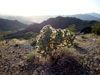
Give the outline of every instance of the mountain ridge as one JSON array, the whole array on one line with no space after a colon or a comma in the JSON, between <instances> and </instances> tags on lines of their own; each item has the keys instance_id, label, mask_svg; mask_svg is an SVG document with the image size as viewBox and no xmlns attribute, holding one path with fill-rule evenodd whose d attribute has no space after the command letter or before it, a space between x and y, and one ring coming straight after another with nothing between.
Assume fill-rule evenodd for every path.
<instances>
[{"instance_id":1,"label":"mountain ridge","mask_svg":"<svg viewBox=\"0 0 100 75\"><path fill-rule=\"evenodd\" d=\"M21 22L29 25L33 23L41 23L46 20L50 18L54 18L58 16L59 15L53 15L49 16L51 15L41 16L16 16L4 15L0 15L0 19L1 18L12 20L17 20ZM68 17L74 17L84 20L90 20L88 21L93 20L100 21L100 14L96 13L84 13L86 14L81 14L67 15L61 15L59 16Z\"/></svg>"},{"instance_id":2,"label":"mountain ridge","mask_svg":"<svg viewBox=\"0 0 100 75\"><path fill-rule=\"evenodd\" d=\"M26 28L27 26L27 25L20 22L16 20L12 20L4 19L0 18L0 31L12 31L16 30L17 31L23 28Z\"/></svg>"},{"instance_id":3,"label":"mountain ridge","mask_svg":"<svg viewBox=\"0 0 100 75\"><path fill-rule=\"evenodd\" d=\"M41 22L43 23L37 24L31 24L27 29L26 27L25 31L29 31L29 30L33 32L37 32L38 33L42 27L49 24L53 26L51 27L58 28L62 28L63 29L68 27L73 24L77 25L76 26L77 31L79 31L85 27L87 27L94 23L95 22L97 21L84 21L80 19L72 17L62 17L60 16L55 18L49 18L48 20Z\"/></svg>"},{"instance_id":4,"label":"mountain ridge","mask_svg":"<svg viewBox=\"0 0 100 75\"><path fill-rule=\"evenodd\" d=\"M98 22L96 21L86 21L73 17L65 17L59 16L55 18L49 18L49 19L44 21L41 23L34 23L29 25L28 27L21 31L19 31L15 33L5 36L5 37L9 39L10 37L10 39L13 38L17 38L15 37L19 38L23 38L24 35L26 39L30 37L31 37L31 35L35 34L36 35L41 32L39 31L43 28L42 27L49 24L50 25L54 28L62 28L60 29L68 28L70 25L75 24L76 30L79 32L83 29L90 26L94 25L95 22ZM29 35L27 35L29 37L26 37L26 36L27 32Z\"/></svg>"},{"instance_id":5,"label":"mountain ridge","mask_svg":"<svg viewBox=\"0 0 100 75\"><path fill-rule=\"evenodd\" d=\"M82 20L87 20L92 21L90 20L100 21L100 17L99 19L97 16L90 14L75 14L77 15L72 15L69 17L74 17L78 18Z\"/></svg>"}]
</instances>

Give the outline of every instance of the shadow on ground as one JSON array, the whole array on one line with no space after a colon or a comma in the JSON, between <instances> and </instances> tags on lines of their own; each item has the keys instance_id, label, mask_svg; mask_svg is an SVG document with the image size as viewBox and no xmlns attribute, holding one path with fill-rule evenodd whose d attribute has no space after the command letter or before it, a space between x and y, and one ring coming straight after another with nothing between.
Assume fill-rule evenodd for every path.
<instances>
[{"instance_id":1,"label":"shadow on ground","mask_svg":"<svg viewBox=\"0 0 100 75\"><path fill-rule=\"evenodd\" d=\"M87 54L89 52L87 50L81 47L74 45L76 46L74 46L76 50L82 54Z\"/></svg>"}]
</instances>

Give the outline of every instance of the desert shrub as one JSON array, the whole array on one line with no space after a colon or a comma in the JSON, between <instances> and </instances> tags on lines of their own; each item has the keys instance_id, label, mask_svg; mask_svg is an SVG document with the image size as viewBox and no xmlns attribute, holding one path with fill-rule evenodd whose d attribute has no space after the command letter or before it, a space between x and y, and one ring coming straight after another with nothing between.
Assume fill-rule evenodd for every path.
<instances>
[{"instance_id":1,"label":"desert shrub","mask_svg":"<svg viewBox=\"0 0 100 75\"><path fill-rule=\"evenodd\" d=\"M92 29L91 32L96 34L100 34L100 22L96 22L94 25L93 27L92 25Z\"/></svg>"},{"instance_id":2,"label":"desert shrub","mask_svg":"<svg viewBox=\"0 0 100 75\"><path fill-rule=\"evenodd\" d=\"M35 55L36 57L35 51L32 52L28 54L27 55L27 61L33 62L35 59Z\"/></svg>"},{"instance_id":3,"label":"desert shrub","mask_svg":"<svg viewBox=\"0 0 100 75\"><path fill-rule=\"evenodd\" d=\"M83 39L87 37L85 35L81 35L79 36Z\"/></svg>"},{"instance_id":4,"label":"desert shrub","mask_svg":"<svg viewBox=\"0 0 100 75\"><path fill-rule=\"evenodd\" d=\"M79 46L80 43L78 42L74 42L74 46Z\"/></svg>"},{"instance_id":5,"label":"desert shrub","mask_svg":"<svg viewBox=\"0 0 100 75\"><path fill-rule=\"evenodd\" d=\"M1 50L0 51L0 59L2 57Z\"/></svg>"},{"instance_id":6,"label":"desert shrub","mask_svg":"<svg viewBox=\"0 0 100 75\"><path fill-rule=\"evenodd\" d=\"M68 29L69 30L72 32L76 32L76 29L75 24L73 24L69 26Z\"/></svg>"},{"instance_id":7,"label":"desert shrub","mask_svg":"<svg viewBox=\"0 0 100 75\"><path fill-rule=\"evenodd\" d=\"M0 41L3 41L4 39L2 35L0 35Z\"/></svg>"},{"instance_id":8,"label":"desert shrub","mask_svg":"<svg viewBox=\"0 0 100 75\"><path fill-rule=\"evenodd\" d=\"M2 65L2 58L1 49L0 51L0 69Z\"/></svg>"},{"instance_id":9,"label":"desert shrub","mask_svg":"<svg viewBox=\"0 0 100 75\"><path fill-rule=\"evenodd\" d=\"M31 45L32 46L36 46L36 38L31 38L31 42L32 40Z\"/></svg>"},{"instance_id":10,"label":"desert shrub","mask_svg":"<svg viewBox=\"0 0 100 75\"><path fill-rule=\"evenodd\" d=\"M21 41L26 39L22 38L19 38L20 41L21 39Z\"/></svg>"},{"instance_id":11,"label":"desert shrub","mask_svg":"<svg viewBox=\"0 0 100 75\"><path fill-rule=\"evenodd\" d=\"M40 32L41 33L37 36L36 41L36 49L39 57L41 58L42 57L46 57L44 58L49 57L51 57L57 54L57 50L62 47L66 47L64 46L71 47L72 46L75 38L75 34L67 29L55 29L50 26L52 25L47 25L45 26L44 26Z\"/></svg>"}]
</instances>

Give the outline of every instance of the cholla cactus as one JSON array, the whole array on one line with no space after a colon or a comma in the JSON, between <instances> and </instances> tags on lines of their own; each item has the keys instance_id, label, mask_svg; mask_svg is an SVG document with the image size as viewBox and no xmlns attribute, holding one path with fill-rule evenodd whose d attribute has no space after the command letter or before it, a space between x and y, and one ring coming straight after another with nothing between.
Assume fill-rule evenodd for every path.
<instances>
[{"instance_id":1,"label":"cholla cactus","mask_svg":"<svg viewBox=\"0 0 100 75\"><path fill-rule=\"evenodd\" d=\"M73 42L75 38L75 34L72 32L71 32L67 29L55 29L52 27L50 26L52 25L48 25L44 26L40 32L41 33L37 36L36 41L36 47L37 51L40 55L41 56L46 56L44 57L51 56L56 52L57 48L58 49L65 46L69 47L74 44L73 43Z\"/></svg>"}]
</instances>

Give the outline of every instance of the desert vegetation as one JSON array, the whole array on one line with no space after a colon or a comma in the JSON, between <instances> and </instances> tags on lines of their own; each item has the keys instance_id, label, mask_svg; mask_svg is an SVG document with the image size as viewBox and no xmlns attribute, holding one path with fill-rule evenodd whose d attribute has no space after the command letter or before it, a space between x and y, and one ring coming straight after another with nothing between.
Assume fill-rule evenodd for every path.
<instances>
[{"instance_id":1,"label":"desert vegetation","mask_svg":"<svg viewBox=\"0 0 100 75\"><path fill-rule=\"evenodd\" d=\"M36 38L30 37L30 39L12 39L0 41L0 63L0 74L3 75L42 75L96 75L100 74L100 36L93 34L81 34L81 33L77 35L73 32L72 31L76 29L75 28L72 24L72 28L70 25L71 30L65 29L56 29L54 28L50 25L46 25L41 29L40 34L37 35Z\"/></svg>"},{"instance_id":2,"label":"desert vegetation","mask_svg":"<svg viewBox=\"0 0 100 75\"><path fill-rule=\"evenodd\" d=\"M93 27L92 25L92 29L91 32L96 34L100 34L100 22L96 22L94 25Z\"/></svg>"},{"instance_id":3,"label":"desert vegetation","mask_svg":"<svg viewBox=\"0 0 100 75\"><path fill-rule=\"evenodd\" d=\"M100 10L100 0L0 0L0 75L100 75Z\"/></svg>"},{"instance_id":4,"label":"desert vegetation","mask_svg":"<svg viewBox=\"0 0 100 75\"><path fill-rule=\"evenodd\" d=\"M75 38L75 34L71 32L67 29L55 29L51 27L53 26L48 25L46 26L44 26L40 33L41 34L37 36L36 40L36 44L37 44L36 48L41 55L42 53L42 56L46 56L45 57L54 55L56 53L57 49L58 49L65 46L69 47L72 46Z\"/></svg>"}]
</instances>

